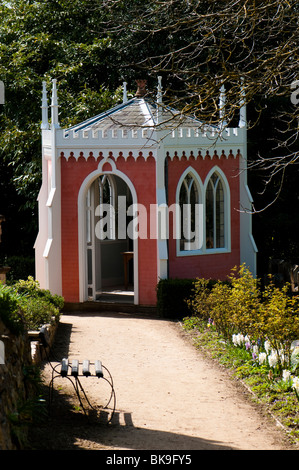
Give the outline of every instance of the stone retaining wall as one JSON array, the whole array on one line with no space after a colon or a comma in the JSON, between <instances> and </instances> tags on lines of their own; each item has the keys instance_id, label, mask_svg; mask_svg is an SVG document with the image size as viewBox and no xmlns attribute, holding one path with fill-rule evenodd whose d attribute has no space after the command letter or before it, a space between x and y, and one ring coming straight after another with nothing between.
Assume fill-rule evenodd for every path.
<instances>
[{"instance_id":1,"label":"stone retaining wall","mask_svg":"<svg viewBox=\"0 0 299 470\"><path fill-rule=\"evenodd\" d=\"M0 364L0 450L16 450L20 448L20 444L21 436L17 437L18 432L22 432L20 424L20 405L25 403L31 396L33 392L33 386L27 379L26 370L28 371L32 364L30 342L27 334L21 334L17 335L13 334L9 330L0 319L0 339L4 345L4 362Z\"/></svg>"}]
</instances>

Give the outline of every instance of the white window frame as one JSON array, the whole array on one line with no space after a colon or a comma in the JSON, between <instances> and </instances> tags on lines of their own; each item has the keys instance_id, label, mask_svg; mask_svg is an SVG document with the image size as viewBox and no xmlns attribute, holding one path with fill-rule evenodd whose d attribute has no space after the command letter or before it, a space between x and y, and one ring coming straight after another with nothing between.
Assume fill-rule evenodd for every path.
<instances>
[{"instance_id":1,"label":"white window frame","mask_svg":"<svg viewBox=\"0 0 299 470\"><path fill-rule=\"evenodd\" d=\"M230 194L230 190L228 182L226 177L222 170L218 166L214 166L209 172L206 177L204 185L204 244L203 251L205 254L222 253L226 253L231 251L231 211ZM215 173L221 181L223 189L224 197L224 246L220 248L207 248L206 245L206 195L209 182L211 178Z\"/></svg>"},{"instance_id":2,"label":"white window frame","mask_svg":"<svg viewBox=\"0 0 299 470\"><path fill-rule=\"evenodd\" d=\"M105 209L105 205L103 199L103 191L106 180L109 186L109 204L112 209L107 215L109 217L108 230L107 236L101 241L103 243L112 242L117 240L116 225L115 226L116 220L116 208L117 194L115 182L113 175L107 174L103 174L98 177L99 191L99 203L95 209L95 215L100 217L100 207L102 204Z\"/></svg>"},{"instance_id":3,"label":"white window frame","mask_svg":"<svg viewBox=\"0 0 299 470\"><path fill-rule=\"evenodd\" d=\"M180 192L181 188L184 183L186 177L189 173L193 178L193 180L196 185L198 196L198 203L202 209L203 200L203 185L201 180L198 174L192 167L188 167L182 174L178 183L176 191L176 248L177 256L188 256L197 255L202 253L203 247L202 243L199 244L199 248L195 249L191 249L181 250L181 240L182 236L181 231L181 221L180 198ZM199 213L199 218L200 230L202 230L202 235L204 232L204 228L203 226L204 222L203 211L201 210ZM177 235L180 234L180 237Z\"/></svg>"},{"instance_id":4,"label":"white window frame","mask_svg":"<svg viewBox=\"0 0 299 470\"><path fill-rule=\"evenodd\" d=\"M177 234L180 234L180 223L181 225L179 206L179 198L181 186L185 178L189 173L193 176L196 183L199 196L199 204L202 204L203 211L202 212L203 217L202 224L202 229L203 243L200 249L192 250L181 250L180 245L180 239L177 235L176 242L176 253L177 257L189 256L193 256L222 253L227 253L231 252L231 207L230 188L226 177L223 171L218 166L214 166L208 173L203 184L199 175L192 167L188 167L182 174L177 185L176 194L176 206L177 210L176 215L176 224ZM206 192L210 179L215 172L221 180L223 186L224 196L224 247L220 248L206 248Z\"/></svg>"}]
</instances>

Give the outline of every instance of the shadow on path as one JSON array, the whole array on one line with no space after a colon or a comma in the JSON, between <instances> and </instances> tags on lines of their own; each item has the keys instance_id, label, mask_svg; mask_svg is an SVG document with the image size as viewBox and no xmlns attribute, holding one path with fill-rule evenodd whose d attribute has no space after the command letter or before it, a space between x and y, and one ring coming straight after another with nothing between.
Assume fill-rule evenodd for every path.
<instances>
[{"instance_id":1,"label":"shadow on path","mask_svg":"<svg viewBox=\"0 0 299 470\"><path fill-rule=\"evenodd\" d=\"M121 412L115 412L112 422L108 425L109 412L104 411L100 411L96 418L90 415L90 419L79 412L71 411L66 402L62 412L62 402L54 416L49 417L48 421L43 424L36 427L32 430L30 438L32 450L134 450L173 450L177 451L184 450L233 450L233 448L216 441L203 439L195 437L168 432L137 427L133 424L131 413Z\"/></svg>"},{"instance_id":2,"label":"shadow on path","mask_svg":"<svg viewBox=\"0 0 299 470\"><path fill-rule=\"evenodd\" d=\"M36 424L31 430L29 449L36 450L146 450L225 450L233 448L219 442L186 435L138 427L134 426L131 413L124 411L116 410L110 423L108 421L111 414L111 410L90 411L87 416L80 410L74 393L68 393L66 386L54 388L53 403L48 417L44 422ZM68 356L72 332L74 327L71 323L60 323L57 331L51 356L52 360L60 359ZM47 399L49 393L48 382L49 377L44 379L43 390L43 396Z\"/></svg>"}]
</instances>

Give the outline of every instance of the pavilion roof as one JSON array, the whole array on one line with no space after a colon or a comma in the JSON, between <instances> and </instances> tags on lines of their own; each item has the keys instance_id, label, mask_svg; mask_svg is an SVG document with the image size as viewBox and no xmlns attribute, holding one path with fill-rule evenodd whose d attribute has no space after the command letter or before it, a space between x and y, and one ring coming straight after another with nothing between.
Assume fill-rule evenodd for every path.
<instances>
[{"instance_id":1,"label":"pavilion roof","mask_svg":"<svg viewBox=\"0 0 299 470\"><path fill-rule=\"evenodd\" d=\"M202 126L202 122L197 119L191 117L185 116L178 111L169 107L161 106L161 113L158 118L158 104L145 97L141 98L134 97L126 102L116 106L110 109L67 129L72 131L87 130L91 129L95 131L100 129L104 131L119 128L152 128L157 127L170 130L179 126L196 128Z\"/></svg>"}]
</instances>

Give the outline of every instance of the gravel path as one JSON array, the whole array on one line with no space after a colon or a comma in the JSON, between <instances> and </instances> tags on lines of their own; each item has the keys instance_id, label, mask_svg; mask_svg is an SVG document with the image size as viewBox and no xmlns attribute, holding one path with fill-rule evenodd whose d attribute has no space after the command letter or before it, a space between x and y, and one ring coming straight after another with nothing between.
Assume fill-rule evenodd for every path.
<instances>
[{"instance_id":1,"label":"gravel path","mask_svg":"<svg viewBox=\"0 0 299 470\"><path fill-rule=\"evenodd\" d=\"M248 392L229 377L229 373L201 355L195 348L179 323L153 318L140 317L119 313L79 314L63 314L55 341L55 353L61 357L95 360L99 358L112 374L116 393L116 410L109 425L106 420L111 418L111 409L101 410L96 419L91 414L90 421L78 409L72 410L67 405L68 387L73 387L67 379L56 379L54 389L59 391L60 397L54 397L51 416L48 422L35 428L32 438L33 449L62 450L210 450L276 450L291 449L283 430L265 414L249 399ZM109 388L104 380L82 378L82 383L92 403L103 404L109 395ZM49 383L50 371L47 365L43 372L45 383Z\"/></svg>"}]
</instances>

